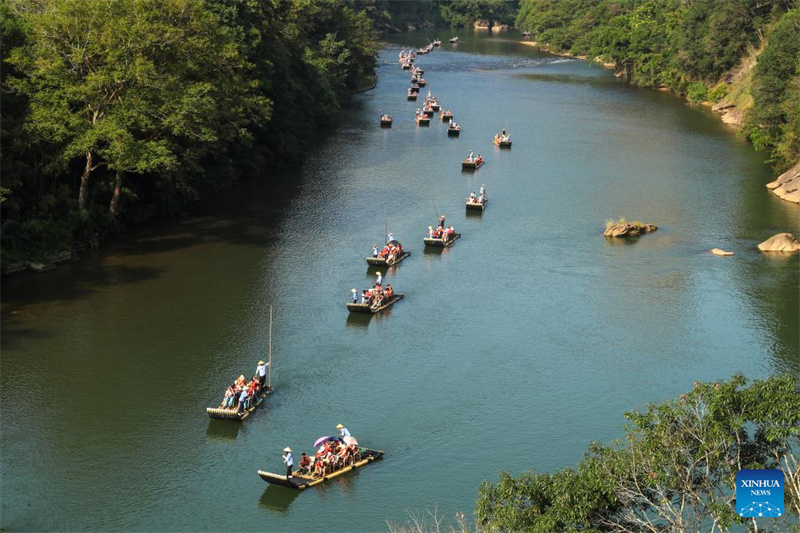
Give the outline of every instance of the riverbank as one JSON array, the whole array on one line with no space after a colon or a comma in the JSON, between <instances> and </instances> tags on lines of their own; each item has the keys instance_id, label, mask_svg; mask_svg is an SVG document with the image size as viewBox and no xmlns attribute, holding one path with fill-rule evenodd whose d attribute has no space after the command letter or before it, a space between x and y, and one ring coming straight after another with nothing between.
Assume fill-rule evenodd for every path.
<instances>
[{"instance_id":1,"label":"riverbank","mask_svg":"<svg viewBox=\"0 0 800 533\"><path fill-rule=\"evenodd\" d=\"M671 93L685 100L687 104L703 105L709 107L722 122L730 126L737 132L742 129L747 118L748 111L752 108L753 100L750 95L753 75L762 48L758 50L754 50L742 59L738 65L725 77L730 80L728 92L717 102L706 100L693 102L686 91L677 91L666 85L655 87L642 86L642 87ZM765 186L780 198L787 201L800 204L800 161L795 166L780 175L775 181L769 183ZM582 54L574 54L568 51L553 51L550 46L535 41L523 40L519 43L536 48L541 51L558 56L597 63L606 68L614 71L614 76L631 80L630 73L626 67L615 62L610 62L601 56L593 57Z\"/></svg>"}]
</instances>

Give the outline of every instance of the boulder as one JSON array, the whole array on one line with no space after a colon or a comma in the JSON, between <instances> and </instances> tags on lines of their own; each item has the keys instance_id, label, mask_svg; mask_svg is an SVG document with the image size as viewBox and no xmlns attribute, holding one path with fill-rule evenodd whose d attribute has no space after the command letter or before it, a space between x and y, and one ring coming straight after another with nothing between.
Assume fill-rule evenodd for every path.
<instances>
[{"instance_id":1,"label":"boulder","mask_svg":"<svg viewBox=\"0 0 800 533\"><path fill-rule=\"evenodd\" d=\"M639 236L642 234L651 232L658 229L654 224L633 224L624 222L611 225L604 232L604 236L609 237L622 237Z\"/></svg>"},{"instance_id":2,"label":"boulder","mask_svg":"<svg viewBox=\"0 0 800 533\"><path fill-rule=\"evenodd\" d=\"M800 203L800 161L796 165L783 174L778 177L775 181L771 182L766 185L771 191L779 197L785 200L796 203Z\"/></svg>"},{"instance_id":3,"label":"boulder","mask_svg":"<svg viewBox=\"0 0 800 533\"><path fill-rule=\"evenodd\" d=\"M791 233L779 233L759 244L757 248L763 252L773 252L792 253L800 251L800 243Z\"/></svg>"},{"instance_id":4,"label":"boulder","mask_svg":"<svg viewBox=\"0 0 800 533\"><path fill-rule=\"evenodd\" d=\"M56 268L56 265L50 263L32 262L28 262L28 267L34 272L38 273L42 273L47 272Z\"/></svg>"},{"instance_id":5,"label":"boulder","mask_svg":"<svg viewBox=\"0 0 800 533\"><path fill-rule=\"evenodd\" d=\"M709 251L714 255L719 256L730 256L734 255L734 253L717 248L714 248Z\"/></svg>"}]
</instances>

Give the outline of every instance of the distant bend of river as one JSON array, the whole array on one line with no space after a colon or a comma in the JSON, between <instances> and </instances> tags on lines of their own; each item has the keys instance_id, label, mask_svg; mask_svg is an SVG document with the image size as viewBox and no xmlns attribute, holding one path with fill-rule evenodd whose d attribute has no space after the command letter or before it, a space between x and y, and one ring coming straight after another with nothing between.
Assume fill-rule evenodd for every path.
<instances>
[{"instance_id":1,"label":"distant bend of river","mask_svg":"<svg viewBox=\"0 0 800 533\"><path fill-rule=\"evenodd\" d=\"M282 171L266 170L198 215L166 225L140 228L107 248L45 275L3 279L0 466L3 492L0 525L4 530L269 531L381 531L388 520L404 522L406 511L472 512L479 484L502 471L550 471L577 463L591 440L609 441L623 435L622 412L677 396L698 380L726 379L738 371L756 379L784 371L800 375L798 258L758 253L756 243L780 231L800 232L800 209L769 194L763 185L772 179L762 157L711 114L667 94L630 87L597 65L542 54L518 43L518 33L463 33L459 43L418 58L429 86L463 127L460 138L449 138L441 121L417 128L412 113L421 104L404 98L410 75L395 61L400 48L448 34L429 33L393 35L381 54L377 89L355 96L332 133L310 149L302 166ZM259 468L281 472L281 448L292 445L297 455L342 421L364 445L386 451L385 460L304 493L268 486L255 474ZM226 385L267 354L268 305L274 305L274 396L244 424L209 421L203 409L218 403ZM370 318L348 316L344 306L352 288L366 288L374 279L363 259L383 236L385 210L388 228L413 254L385 277L406 298L384 314ZM660 230L637 240L611 241L601 237L607 219L623 217L657 224ZM439 253L424 252L421 237L441 213L463 236L454 246ZM465 216L464 198L485 183L490 202L482 216ZM471 148L487 160L476 173L462 173L459 164ZM490 138L504 127L512 133L513 149L496 150ZM391 129L378 127L381 112L395 116ZM736 252L734 257L711 257L714 246Z\"/></svg>"}]
</instances>

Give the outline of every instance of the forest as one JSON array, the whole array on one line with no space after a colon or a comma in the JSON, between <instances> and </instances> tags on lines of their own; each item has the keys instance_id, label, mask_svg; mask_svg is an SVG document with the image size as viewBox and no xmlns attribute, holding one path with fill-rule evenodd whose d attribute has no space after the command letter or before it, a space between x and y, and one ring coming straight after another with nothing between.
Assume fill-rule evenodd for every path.
<instances>
[{"instance_id":1,"label":"forest","mask_svg":"<svg viewBox=\"0 0 800 533\"><path fill-rule=\"evenodd\" d=\"M729 102L745 112L742 131L758 150L766 151L776 172L785 170L800 160L800 13L795 0L510 0L427 0L423 1L355 0L10 0L0 3L0 36L2 40L0 199L2 264L42 258L56 251L94 247L129 226L154 217L179 215L257 170L298 161L309 139L334 122L343 103L352 93L373 85L380 32L435 26L469 27L480 18L498 24L515 24L551 51L602 59L613 63L635 85L673 90L694 102Z\"/></svg>"},{"instance_id":2,"label":"forest","mask_svg":"<svg viewBox=\"0 0 800 533\"><path fill-rule=\"evenodd\" d=\"M795 0L707 0L702 2L681 0L522 0L516 21L517 28L531 32L534 40L554 52L567 52L616 64L619 71L633 83L644 87L665 88L686 96L692 102L729 102L746 112L742 132L757 149L767 151L775 172L782 172L800 160L800 11Z\"/></svg>"},{"instance_id":3,"label":"forest","mask_svg":"<svg viewBox=\"0 0 800 533\"><path fill-rule=\"evenodd\" d=\"M185 213L190 206L230 186L255 169L297 161L310 137L335 119L344 100L356 90L373 85L378 43L372 19L344 0L231 0L203 2L191 0L11 0L0 3L2 49L2 188L0 194L3 263L44 257L48 253L97 245L126 226L149 218Z\"/></svg>"}]
</instances>

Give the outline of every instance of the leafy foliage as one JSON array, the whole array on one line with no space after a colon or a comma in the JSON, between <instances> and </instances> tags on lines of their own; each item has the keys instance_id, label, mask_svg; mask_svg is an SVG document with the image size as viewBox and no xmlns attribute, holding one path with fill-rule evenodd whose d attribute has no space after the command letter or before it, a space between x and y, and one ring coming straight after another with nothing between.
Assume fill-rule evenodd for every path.
<instances>
[{"instance_id":1,"label":"leafy foliage","mask_svg":"<svg viewBox=\"0 0 800 533\"><path fill-rule=\"evenodd\" d=\"M797 454L800 444L800 385L793 376L781 376L750 383L739 374L727 382L695 383L694 389L675 400L648 406L645 411L625 413L629 423L624 442L609 447L594 443L576 469L565 469L552 474L525 473L517 478L502 472L497 484L483 483L476 508L477 519L485 530L496 531L713 531L726 531L736 524L755 525L736 514L734 508L736 472L748 468L779 468L785 472L786 515L774 523L796 523L800 514L800 465Z\"/></svg>"},{"instance_id":2,"label":"leafy foliage","mask_svg":"<svg viewBox=\"0 0 800 533\"><path fill-rule=\"evenodd\" d=\"M679 93L685 93L691 101L720 100L727 92L730 73L748 54L749 50L766 44L753 79L753 106L744 131L756 148L769 150L776 170L781 171L796 163L800 155L800 58L800 11L795 0L711 0L697 1L667 0L522 0L516 22L517 27L531 32L536 40L554 51L569 51L615 62L622 74L635 84L651 87L665 87ZM706 92L708 87L715 87L711 93Z\"/></svg>"},{"instance_id":3,"label":"leafy foliage","mask_svg":"<svg viewBox=\"0 0 800 533\"><path fill-rule=\"evenodd\" d=\"M236 168L292 161L301 155L303 144L320 125L332 121L345 97L373 77L377 44L370 18L352 9L346 0L226 0L205 2L193 0L10 0L0 3L4 100L2 110L2 260L38 257L59 249L95 244L107 233L123 223L183 210L190 203L208 197L237 178Z\"/></svg>"}]
</instances>

